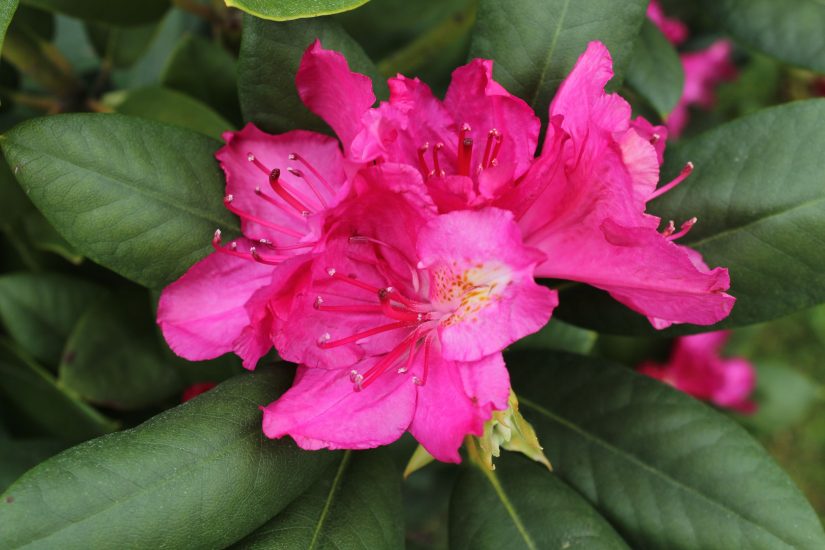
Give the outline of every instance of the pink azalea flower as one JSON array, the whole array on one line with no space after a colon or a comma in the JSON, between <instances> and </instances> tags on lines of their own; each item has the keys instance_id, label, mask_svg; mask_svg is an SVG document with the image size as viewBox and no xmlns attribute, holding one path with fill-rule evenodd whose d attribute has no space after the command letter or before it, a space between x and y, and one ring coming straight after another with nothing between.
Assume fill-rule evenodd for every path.
<instances>
[{"instance_id":1,"label":"pink azalea flower","mask_svg":"<svg viewBox=\"0 0 825 550\"><path fill-rule=\"evenodd\" d=\"M181 399L182 403L194 398L195 397L210 390L216 386L216 383L212 382L200 382L191 385L186 388L183 393Z\"/></svg>"},{"instance_id":2,"label":"pink azalea flower","mask_svg":"<svg viewBox=\"0 0 825 550\"><path fill-rule=\"evenodd\" d=\"M661 31L669 41L675 45L679 45L687 39L688 35L688 28L683 22L677 19L667 17L659 1L660 0L651 0L647 10L647 16Z\"/></svg>"},{"instance_id":3,"label":"pink azalea flower","mask_svg":"<svg viewBox=\"0 0 825 550\"><path fill-rule=\"evenodd\" d=\"M756 404L749 398L755 386L756 376L752 365L745 358L722 358L720 352L729 335L729 331L717 331L698 335L677 338L669 361L665 364L647 363L640 365L639 372L660 380L698 399L709 401L718 406L735 410L744 413L753 413L756 409Z\"/></svg>"},{"instance_id":4,"label":"pink azalea flower","mask_svg":"<svg viewBox=\"0 0 825 550\"><path fill-rule=\"evenodd\" d=\"M492 208L438 214L416 169L402 165L380 164L356 175L354 195L329 214L325 244L321 252L287 261L277 268L287 283L273 299L278 349L284 359L300 364L293 387L264 410L264 433L273 438L289 435L303 448L360 449L389 444L408 431L438 460L460 462L459 448L466 434L480 435L493 410L506 409L510 388L501 350L514 341L537 330L547 322L556 303L556 293L533 282L533 267L544 259L542 254L523 245L519 228L508 211Z\"/></svg>"},{"instance_id":5,"label":"pink azalea flower","mask_svg":"<svg viewBox=\"0 0 825 550\"><path fill-rule=\"evenodd\" d=\"M225 146L216 153L227 179L225 206L240 217L243 235L227 244L222 243L220 230L216 231L213 241L215 251L194 265L179 279L164 289L160 299L157 320L167 341L177 354L190 360L210 359L234 350L243 360L244 367L251 369L272 346L269 330L271 316L267 299L276 265L289 258L312 250L318 243L325 213L346 195L344 160L336 140L320 134L298 130L279 135L268 135L249 123L242 131L224 133Z\"/></svg>"},{"instance_id":6,"label":"pink azalea flower","mask_svg":"<svg viewBox=\"0 0 825 550\"><path fill-rule=\"evenodd\" d=\"M424 83L400 76L389 80L391 98L374 109L364 108L366 100L343 107L337 97L367 97L371 85L365 77L345 70L346 62L340 54L323 49L317 41L306 52L296 79L305 104L334 127L353 161L403 163L419 171L440 212L493 205L513 211L526 243L544 252L547 259L536 268L537 276L580 281L601 288L629 307L646 315L657 329L676 323L713 324L728 315L735 299L725 293L730 283L725 268L709 269L696 252L673 242L688 231L696 220L687 220L678 232L672 222L659 232L660 219L645 212L646 203L675 186L690 173L691 165L673 182L656 189L667 131L640 118L632 121L629 103L617 95L604 93L604 86L612 76L612 60L603 44L591 43L557 93L550 109L550 124L540 156L534 159L540 125L531 108L492 79L492 61L476 59L455 71L444 101L438 101Z\"/></svg>"},{"instance_id":7,"label":"pink azalea flower","mask_svg":"<svg viewBox=\"0 0 825 550\"><path fill-rule=\"evenodd\" d=\"M736 68L731 61L732 45L728 40L718 40L706 49L693 52L688 52L680 54L685 76L683 92L679 102L667 119L667 126L672 135L677 136L681 134L689 119L689 107L696 106L709 110L715 102L715 89L722 82L735 78L737 74Z\"/></svg>"}]
</instances>

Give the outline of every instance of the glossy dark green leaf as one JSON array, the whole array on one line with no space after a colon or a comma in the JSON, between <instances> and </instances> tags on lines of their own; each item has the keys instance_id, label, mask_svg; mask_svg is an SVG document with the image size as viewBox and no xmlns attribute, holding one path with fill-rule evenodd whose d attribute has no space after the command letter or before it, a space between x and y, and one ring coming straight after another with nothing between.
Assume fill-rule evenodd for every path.
<instances>
[{"instance_id":1,"label":"glossy dark green leaf","mask_svg":"<svg viewBox=\"0 0 825 550\"><path fill-rule=\"evenodd\" d=\"M280 548L391 550L404 547L403 512L401 502L401 471L383 452L358 452L346 451L315 484L282 512L236 545L234 549L263 549Z\"/></svg>"},{"instance_id":2,"label":"glossy dark green leaf","mask_svg":"<svg viewBox=\"0 0 825 550\"><path fill-rule=\"evenodd\" d=\"M85 20L118 25L138 25L152 22L160 19L170 6L169 0L145 0L130 2L112 2L108 0L23 0L24 4L48 11L61 13L69 16Z\"/></svg>"},{"instance_id":3,"label":"glossy dark green leaf","mask_svg":"<svg viewBox=\"0 0 825 550\"><path fill-rule=\"evenodd\" d=\"M595 345L598 337L597 333L568 324L554 318L539 331L513 343L510 349L550 349L588 355Z\"/></svg>"},{"instance_id":4,"label":"glossy dark green leaf","mask_svg":"<svg viewBox=\"0 0 825 550\"><path fill-rule=\"evenodd\" d=\"M819 72L825 72L825 4L820 0L783 0L779 2L772 0L704 0L702 4L707 13L719 25L736 39L746 45L762 51L785 62L809 68Z\"/></svg>"},{"instance_id":5,"label":"glossy dark green leaf","mask_svg":"<svg viewBox=\"0 0 825 550\"><path fill-rule=\"evenodd\" d=\"M825 138L821 121L825 119L825 98L792 103L764 110L721 126L671 149L667 155L662 180L669 181L688 160L695 164L695 171L684 183L651 204L650 211L664 218L681 221L697 216L699 221L680 242L700 252L708 265L729 267L732 293L738 299L731 315L713 328L742 326L775 318L825 301L825 256L821 252L825 236L825 174L822 169L822 152L825 148ZM565 320L600 331L622 333L654 333L646 320L609 299L606 294L578 285L569 285L561 291L559 314ZM681 332L709 330L705 327L684 326L676 329Z\"/></svg>"},{"instance_id":6,"label":"glossy dark green leaf","mask_svg":"<svg viewBox=\"0 0 825 550\"><path fill-rule=\"evenodd\" d=\"M220 548L235 542L270 519L313 484L335 458L335 452L302 452L289 440L267 440L261 432L261 414L257 407L272 400L289 384L289 369L278 369L239 376L197 398L165 412L138 427L82 444L66 451L29 471L0 497L0 540L12 547L31 545L43 547L78 548L123 547Z\"/></svg>"},{"instance_id":7,"label":"glossy dark green leaf","mask_svg":"<svg viewBox=\"0 0 825 550\"><path fill-rule=\"evenodd\" d=\"M156 339L147 297L140 293L135 296L119 296L99 301L87 309L76 325L66 344L59 370L59 382L65 387L75 392L87 401L117 409L139 409L158 402L180 392L181 382L174 367L167 361Z\"/></svg>"},{"instance_id":8,"label":"glossy dark green leaf","mask_svg":"<svg viewBox=\"0 0 825 550\"><path fill-rule=\"evenodd\" d=\"M99 56L109 67L118 68L128 67L134 64L148 48L158 29L156 24L131 27L118 27L93 23L88 23L86 29L89 39Z\"/></svg>"},{"instance_id":9,"label":"glossy dark green leaf","mask_svg":"<svg viewBox=\"0 0 825 550\"><path fill-rule=\"evenodd\" d=\"M7 231L14 225L16 221L26 215L32 208L30 202L27 198L12 174L12 170L8 165L4 159L0 158L0 227Z\"/></svg>"},{"instance_id":10,"label":"glossy dark green leaf","mask_svg":"<svg viewBox=\"0 0 825 550\"><path fill-rule=\"evenodd\" d=\"M177 91L157 86L153 86L129 91L115 92L107 97L107 102L113 105L116 111L122 114L149 119L191 130L216 139L220 139L222 133L233 128L232 124L206 105L195 99Z\"/></svg>"},{"instance_id":11,"label":"glossy dark green leaf","mask_svg":"<svg viewBox=\"0 0 825 550\"><path fill-rule=\"evenodd\" d=\"M32 208L26 215L23 221L23 226L27 239L35 249L56 254L75 265L79 265L83 259L83 255L65 240L43 216L40 212Z\"/></svg>"},{"instance_id":12,"label":"glossy dark green leaf","mask_svg":"<svg viewBox=\"0 0 825 550\"><path fill-rule=\"evenodd\" d=\"M813 549L825 547L825 536L818 518L799 490L767 453L741 426L721 413L661 383L605 361L574 355L548 352L535 354L517 353L508 359L522 414L532 423L557 474L602 513L632 547L655 548L788 548Z\"/></svg>"},{"instance_id":13,"label":"glossy dark green leaf","mask_svg":"<svg viewBox=\"0 0 825 550\"><path fill-rule=\"evenodd\" d=\"M303 0L225 0L227 6L234 7L239 9L258 18L276 21L285 21L304 18L309 18L333 14L352 10L368 2L370 0L314 0L310 2Z\"/></svg>"},{"instance_id":14,"label":"glossy dark green leaf","mask_svg":"<svg viewBox=\"0 0 825 550\"><path fill-rule=\"evenodd\" d=\"M72 442L82 441L114 430L117 426L94 409L84 403L74 394L59 386L50 373L25 354L7 342L0 340L0 395L15 411L16 422L26 422L37 428L40 433L51 435L65 441ZM0 540L7 540L1 536Z\"/></svg>"},{"instance_id":15,"label":"glossy dark green leaf","mask_svg":"<svg viewBox=\"0 0 825 550\"><path fill-rule=\"evenodd\" d=\"M0 51L2 51L3 40L7 29L18 7L19 0L8 0L0 4Z\"/></svg>"},{"instance_id":16,"label":"glossy dark green leaf","mask_svg":"<svg viewBox=\"0 0 825 550\"><path fill-rule=\"evenodd\" d=\"M246 15L244 21L244 28L238 67L238 83L241 106L244 120L253 122L265 131L276 133L298 128L324 131L325 125L303 105L296 91L295 76L304 52L317 37L325 48L340 51L345 55L352 70L366 74L372 78L379 97L385 93L386 85L375 67L357 43L331 18L310 19L283 23L265 21Z\"/></svg>"},{"instance_id":17,"label":"glossy dark green leaf","mask_svg":"<svg viewBox=\"0 0 825 550\"><path fill-rule=\"evenodd\" d=\"M617 549L628 548L623 540L603 517L570 487L542 466L532 463L522 457L505 452L500 458L495 459L496 469L491 471L474 466L466 467L456 483L451 497L449 525L451 549L478 549L523 548L534 550L542 548Z\"/></svg>"},{"instance_id":18,"label":"glossy dark green leaf","mask_svg":"<svg viewBox=\"0 0 825 550\"><path fill-rule=\"evenodd\" d=\"M16 440L6 439L0 435L0 491L4 491L9 486L26 471L34 466L65 448L65 444L54 438L32 438Z\"/></svg>"},{"instance_id":19,"label":"glossy dark green leaf","mask_svg":"<svg viewBox=\"0 0 825 550\"><path fill-rule=\"evenodd\" d=\"M674 108L681 97L684 84L684 70L676 50L652 21L646 20L643 26L626 73L626 83L646 99L663 119Z\"/></svg>"},{"instance_id":20,"label":"glossy dark green leaf","mask_svg":"<svg viewBox=\"0 0 825 550\"><path fill-rule=\"evenodd\" d=\"M218 44L193 34L187 34L179 41L171 55L161 77L161 81L164 86L187 94L201 101L235 123L241 123L240 108L237 87L237 63L231 54Z\"/></svg>"},{"instance_id":21,"label":"glossy dark green leaf","mask_svg":"<svg viewBox=\"0 0 825 550\"><path fill-rule=\"evenodd\" d=\"M239 231L237 220L223 208L224 179L213 157L219 143L197 133L138 118L106 114L70 114L30 120L4 135L0 144L11 165L19 166L17 178L32 200L64 237L87 257L143 285L161 287L174 279L207 253L211 236L217 227L232 232Z\"/></svg>"},{"instance_id":22,"label":"glossy dark green leaf","mask_svg":"<svg viewBox=\"0 0 825 550\"><path fill-rule=\"evenodd\" d=\"M608 47L614 60L614 67L619 80L628 62L644 19L648 0L629 0L618 2L611 0L513 0L506 2L495 0L481 0L470 53L470 57L481 57L495 60L494 68L496 79L510 92L526 100L541 118L546 119L548 107L558 86L571 69L590 41L600 40Z\"/></svg>"},{"instance_id":23,"label":"glossy dark green leaf","mask_svg":"<svg viewBox=\"0 0 825 550\"><path fill-rule=\"evenodd\" d=\"M0 276L0 318L9 334L17 344L37 359L52 365L58 364L64 346L73 328L86 309L105 292L101 287L85 280L56 273L19 273Z\"/></svg>"}]
</instances>

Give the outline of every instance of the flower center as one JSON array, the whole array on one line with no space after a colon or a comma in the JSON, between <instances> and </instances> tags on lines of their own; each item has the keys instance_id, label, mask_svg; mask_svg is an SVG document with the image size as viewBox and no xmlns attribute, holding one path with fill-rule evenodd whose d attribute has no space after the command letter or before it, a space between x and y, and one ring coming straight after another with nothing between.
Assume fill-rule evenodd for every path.
<instances>
[{"instance_id":1,"label":"flower center","mask_svg":"<svg viewBox=\"0 0 825 550\"><path fill-rule=\"evenodd\" d=\"M474 140L470 135L472 130L468 123L464 123L458 135L456 169L456 174L461 176L472 177L476 176L486 169L498 165L497 158L500 152L504 136L495 128L491 129L487 132L486 141L482 156L476 159L478 164L473 165L473 156ZM434 177L444 177L446 173L441 164L440 157L441 152L444 148L444 144L440 142L436 143L432 148L431 156L432 160L432 170L427 162L426 155L431 145L427 142L418 148L418 159L419 169L425 178Z\"/></svg>"}]
</instances>

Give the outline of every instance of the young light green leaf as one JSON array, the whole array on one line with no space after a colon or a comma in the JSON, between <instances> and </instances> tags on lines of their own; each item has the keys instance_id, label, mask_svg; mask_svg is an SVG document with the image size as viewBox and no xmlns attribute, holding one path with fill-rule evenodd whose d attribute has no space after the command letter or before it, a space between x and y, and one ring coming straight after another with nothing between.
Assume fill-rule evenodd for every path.
<instances>
[{"instance_id":1,"label":"young light green leaf","mask_svg":"<svg viewBox=\"0 0 825 550\"><path fill-rule=\"evenodd\" d=\"M261 526L312 485L338 455L327 451L302 452L289 440L267 440L261 432L261 414L257 407L267 403L288 385L290 369L280 368L239 376L190 401L161 414L138 427L81 444L62 453L31 470L8 489L0 499L0 539L9 547L33 546L69 548L121 547L126 542L137 547L224 548Z\"/></svg>"},{"instance_id":2,"label":"young light green leaf","mask_svg":"<svg viewBox=\"0 0 825 550\"><path fill-rule=\"evenodd\" d=\"M317 37L325 48L343 52L352 70L370 76L376 89L376 96L386 95L386 85L372 62L357 43L331 18L312 19L283 23L269 22L246 15L244 19L244 28L238 67L238 81L240 101L244 120L252 122L265 131L276 133L298 128L323 131L326 127L320 119L311 113L300 100L295 85L295 76L304 52Z\"/></svg>"},{"instance_id":3,"label":"young light green leaf","mask_svg":"<svg viewBox=\"0 0 825 550\"><path fill-rule=\"evenodd\" d=\"M238 125L242 121L237 88L237 62L229 52L218 44L194 34L186 34L180 40L171 54L161 76L161 82L164 86L184 93L201 101Z\"/></svg>"},{"instance_id":4,"label":"young light green leaf","mask_svg":"<svg viewBox=\"0 0 825 550\"><path fill-rule=\"evenodd\" d=\"M496 469L492 471L477 467L465 467L453 490L450 506L450 549L471 549L526 548L532 550L543 548L588 549L627 549L627 545L605 519L586 501L557 477L543 468L515 455L507 453L496 461Z\"/></svg>"},{"instance_id":5,"label":"young light green leaf","mask_svg":"<svg viewBox=\"0 0 825 550\"><path fill-rule=\"evenodd\" d=\"M23 0L24 4L47 11L60 13L84 20L117 25L138 25L152 22L160 19L169 7L169 0L142 0L138 2L112 2L108 0Z\"/></svg>"},{"instance_id":6,"label":"young light green leaf","mask_svg":"<svg viewBox=\"0 0 825 550\"><path fill-rule=\"evenodd\" d=\"M626 74L626 83L647 100L661 118L665 118L677 104L682 95L684 84L684 70L676 50L652 21L645 20Z\"/></svg>"},{"instance_id":7,"label":"young light green leaf","mask_svg":"<svg viewBox=\"0 0 825 550\"><path fill-rule=\"evenodd\" d=\"M156 86L133 90L113 92L104 97L104 103L112 106L118 113L157 121L191 130L219 140L223 132L233 129L233 125L206 105L195 99L177 91Z\"/></svg>"},{"instance_id":8,"label":"young light green leaf","mask_svg":"<svg viewBox=\"0 0 825 550\"><path fill-rule=\"evenodd\" d=\"M63 348L74 326L88 307L106 292L103 288L86 280L55 273L17 273L0 276L0 318L9 334L19 346L37 359L51 365L59 364Z\"/></svg>"},{"instance_id":9,"label":"young light green leaf","mask_svg":"<svg viewBox=\"0 0 825 550\"><path fill-rule=\"evenodd\" d=\"M820 253L825 238L825 178L821 162L825 141L821 121L825 119L825 98L796 102L764 110L726 124L669 149L661 180L669 182L689 160L696 166L693 174L678 187L652 203L650 210L657 215L680 222L696 215L698 223L678 242L700 252L709 266L725 266L730 269L731 292L738 300L730 316L713 327L681 326L665 334L705 331L757 323L825 302L825 255ZM624 334L655 334L646 320L602 294L579 284L563 287L557 313L563 319L598 331Z\"/></svg>"},{"instance_id":10,"label":"young light green leaf","mask_svg":"<svg viewBox=\"0 0 825 550\"><path fill-rule=\"evenodd\" d=\"M817 516L798 489L760 445L736 422L669 386L603 360L561 353L517 353L508 358L523 414L534 425L557 474L602 513L632 547L751 548L788 548L815 549L825 547L825 534Z\"/></svg>"},{"instance_id":11,"label":"young light green leaf","mask_svg":"<svg viewBox=\"0 0 825 550\"><path fill-rule=\"evenodd\" d=\"M736 39L746 45L762 51L776 58L791 64L802 66L820 72L825 72L825 4L820 0L784 0L780 3L773 0L704 0L703 6L709 16Z\"/></svg>"},{"instance_id":12,"label":"young light green leaf","mask_svg":"<svg viewBox=\"0 0 825 550\"><path fill-rule=\"evenodd\" d=\"M258 18L276 21L282 21L323 16L352 10L368 2L370 0L316 0L309 2L302 0L224 0L227 6L237 8Z\"/></svg>"},{"instance_id":13,"label":"young light green leaf","mask_svg":"<svg viewBox=\"0 0 825 550\"><path fill-rule=\"evenodd\" d=\"M217 227L231 233L240 231L237 221L223 206L224 181L213 155L220 143L197 133L151 121L119 115L99 114L68 114L27 121L6 134L0 143L7 158L18 169L17 178L31 199L66 240L88 257L132 280L147 286L161 287L173 280L208 252L211 235Z\"/></svg>"},{"instance_id":14,"label":"young light green leaf","mask_svg":"<svg viewBox=\"0 0 825 550\"><path fill-rule=\"evenodd\" d=\"M494 70L497 80L510 92L524 99L541 118L546 119L548 108L558 86L571 69L590 41L599 40L607 46L615 62L614 67L619 82L628 62L644 19L648 0L628 0L621 2L610 0L511 0L507 2L496 0L481 0L470 52L470 57L481 57L495 60Z\"/></svg>"},{"instance_id":15,"label":"young light green leaf","mask_svg":"<svg viewBox=\"0 0 825 550\"><path fill-rule=\"evenodd\" d=\"M403 514L401 498L401 476L397 467L383 451L354 453L347 450L315 484L282 512L237 544L232 549L261 550L275 548L393 550L404 546Z\"/></svg>"},{"instance_id":16,"label":"young light green leaf","mask_svg":"<svg viewBox=\"0 0 825 550\"><path fill-rule=\"evenodd\" d=\"M0 396L15 410L18 423L25 421L35 427L40 433L51 435L67 442L78 442L115 430L117 425L84 403L75 395L59 386L52 376L32 359L9 343L0 339ZM0 534L4 523L0 521ZM0 536L0 540L7 540Z\"/></svg>"}]
</instances>

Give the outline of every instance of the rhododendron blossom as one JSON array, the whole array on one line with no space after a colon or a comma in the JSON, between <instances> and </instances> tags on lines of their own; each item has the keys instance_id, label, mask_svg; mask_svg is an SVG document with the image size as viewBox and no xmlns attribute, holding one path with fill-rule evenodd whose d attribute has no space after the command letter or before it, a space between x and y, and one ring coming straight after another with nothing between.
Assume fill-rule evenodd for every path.
<instances>
[{"instance_id":1,"label":"rhododendron blossom","mask_svg":"<svg viewBox=\"0 0 825 550\"><path fill-rule=\"evenodd\" d=\"M672 188L690 174L690 164L676 180L656 189L667 131L642 119L631 120L630 105L618 95L604 93L604 86L613 75L611 58L602 43L591 43L559 90L550 108L550 122L540 156L534 159L540 124L530 107L492 79L492 61L476 59L455 71L444 101L438 101L424 83L400 76L389 80L390 99L373 109L364 109L361 101L344 108L336 98L366 96L371 85L365 76L350 72L342 55L322 48L317 41L305 53L297 79L300 94L309 108L328 122L340 136L351 161L405 163L419 172L440 211L495 206L513 211L526 243L545 252L546 259L535 269L538 276L579 281L607 290L616 299L647 316L658 329L674 323L712 324L727 316L735 300L724 292L729 286L727 269L708 269L697 253L673 242L687 232L696 220L687 220L678 231L672 221L659 231L660 219L645 212L646 203Z\"/></svg>"},{"instance_id":2,"label":"rhododendron blossom","mask_svg":"<svg viewBox=\"0 0 825 550\"><path fill-rule=\"evenodd\" d=\"M320 238L320 231L326 211L338 203L346 192L343 158L336 141L328 136L306 131L293 131L278 135L266 134L250 124L238 132L226 132L223 137L227 144L215 154L226 175L225 206L240 218L243 236L223 244L220 230L216 231L213 241L214 252L191 267L187 273L163 291L158 307L158 322L169 345L177 354L190 360L210 359L234 350L243 360L245 367L252 368L272 346L267 327L269 321L265 295L272 282L274 266L286 259L313 250Z\"/></svg>"},{"instance_id":3,"label":"rhododendron blossom","mask_svg":"<svg viewBox=\"0 0 825 550\"><path fill-rule=\"evenodd\" d=\"M682 94L679 101L667 118L666 124L672 137L679 137L686 126L689 118L689 107L696 106L706 109L712 108L715 99L714 89L723 81L732 79L738 74L731 60L733 47L729 40L717 40L705 49L681 53L679 55L684 71L684 82ZM677 19L667 17L658 1L651 0L646 15L661 31L672 44L678 46L688 38L688 27Z\"/></svg>"},{"instance_id":4,"label":"rhododendron blossom","mask_svg":"<svg viewBox=\"0 0 825 550\"><path fill-rule=\"evenodd\" d=\"M664 365L650 362L640 365L639 372L660 380L698 399L709 401L718 406L733 409L746 414L755 411L755 405L749 398L755 386L756 375L750 362L743 358L722 358L721 350L730 334L726 330L697 335L677 338L669 360Z\"/></svg>"},{"instance_id":5,"label":"rhododendron blossom","mask_svg":"<svg viewBox=\"0 0 825 550\"><path fill-rule=\"evenodd\" d=\"M394 441L407 430L438 460L459 462L458 448L467 434L480 435L493 410L507 409L510 385L501 350L514 341L543 327L556 304L556 293L533 282L533 267L544 259L541 253L524 246L511 212L494 208L438 214L418 173L405 166L382 164L358 174L355 195L329 214L324 252L283 263L278 269L290 283L272 301L277 322L277 348L285 359L301 364L293 388L265 409L264 432L270 437L292 436L302 448L370 448Z\"/></svg>"}]
</instances>

